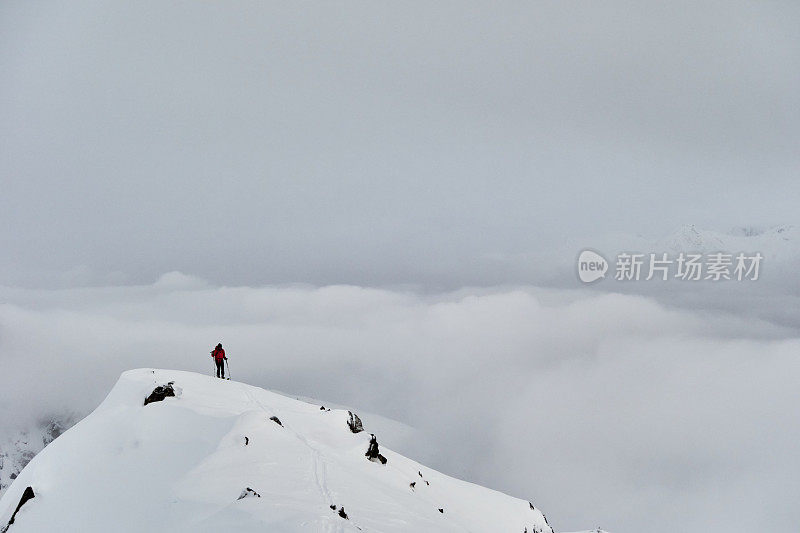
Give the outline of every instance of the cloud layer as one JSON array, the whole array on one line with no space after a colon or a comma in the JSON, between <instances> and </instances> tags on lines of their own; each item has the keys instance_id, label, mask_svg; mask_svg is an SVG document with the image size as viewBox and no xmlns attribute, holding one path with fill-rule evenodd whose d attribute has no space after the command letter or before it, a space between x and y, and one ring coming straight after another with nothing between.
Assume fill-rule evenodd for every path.
<instances>
[{"instance_id":1,"label":"cloud layer","mask_svg":"<svg viewBox=\"0 0 800 533\"><path fill-rule=\"evenodd\" d=\"M133 367L166 367L211 372L209 349L220 340L227 348L234 378L258 385L365 409L418 428L417 437L393 442L396 448L443 471L530 499L545 510L558 531L599 525L616 533L683 531L705 533L735 528L789 532L800 518L795 510L800 462L795 452L800 426L794 414L800 377L799 342L791 329L718 312L678 311L639 296L536 289L529 287L423 294L347 286L219 287L173 272L150 286L44 291L0 289L0 353L3 421L22 421L67 405L84 412L98 403L122 370Z\"/></svg>"}]
</instances>

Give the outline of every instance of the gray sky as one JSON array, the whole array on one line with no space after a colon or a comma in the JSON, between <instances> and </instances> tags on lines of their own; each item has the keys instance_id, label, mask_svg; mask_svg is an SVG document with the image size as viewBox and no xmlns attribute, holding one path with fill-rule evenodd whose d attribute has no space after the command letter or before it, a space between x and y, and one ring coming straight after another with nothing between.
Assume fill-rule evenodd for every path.
<instances>
[{"instance_id":1,"label":"gray sky","mask_svg":"<svg viewBox=\"0 0 800 533\"><path fill-rule=\"evenodd\" d=\"M658 236L685 222L721 229L740 224L775 224L795 221L800 163L800 6L793 2L641 3L614 2L367 4L291 6L265 2L5 2L0 7L0 181L0 245L8 258L0 271L7 283L32 286L151 282L166 271L179 270L221 283L340 282L375 284L413 283L436 286L505 281L537 282L536 274L497 275L485 257L544 250L563 240L621 231Z\"/></svg>"},{"instance_id":2,"label":"gray sky","mask_svg":"<svg viewBox=\"0 0 800 533\"><path fill-rule=\"evenodd\" d=\"M560 530L601 526L615 533L712 533L732 530L795 531L798 520L796 385L798 381L798 238L780 265L766 261L764 283L747 286L598 286L575 290L574 255L585 245L610 253L632 243L651 243L685 223L720 231L743 225L796 224L800 179L800 4L793 2L597 2L288 4L260 2L0 2L0 251L0 419L22 423L67 404L85 412L99 402L122 370L147 364L205 371L207 350L222 337L239 377L258 385L362 408L418 427L419 441L397 442L398 450L449 473L533 500Z\"/></svg>"}]
</instances>

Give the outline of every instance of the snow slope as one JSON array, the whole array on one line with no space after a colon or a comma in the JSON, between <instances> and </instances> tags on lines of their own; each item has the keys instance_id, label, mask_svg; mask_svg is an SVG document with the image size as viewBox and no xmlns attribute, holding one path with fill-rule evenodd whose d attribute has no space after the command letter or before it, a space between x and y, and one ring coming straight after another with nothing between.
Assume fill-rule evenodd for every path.
<instances>
[{"instance_id":1,"label":"snow slope","mask_svg":"<svg viewBox=\"0 0 800 533\"><path fill-rule=\"evenodd\" d=\"M0 501L0 529L8 523L27 487L31 486L35 495L20 508L8 533L55 531L106 532L177 531L364 532L553 532L542 513L526 501L444 475L381 447L388 464L370 461L364 456L370 440L369 428L353 434L347 425L349 414L344 410L322 410L317 406L244 384L181 371L140 369L124 373L103 403L91 414L51 443L26 466ZM174 380L175 397L142 405L154 388ZM347 520L337 512L344 506ZM282 426L269 418L277 416Z\"/></svg>"},{"instance_id":2,"label":"snow slope","mask_svg":"<svg viewBox=\"0 0 800 533\"><path fill-rule=\"evenodd\" d=\"M0 437L0 496L19 474L22 469L29 463L32 458L67 429L73 425L75 421L71 415L62 415L48 416L26 427L18 428L9 431L8 428L3 428L7 433Z\"/></svg>"}]
</instances>

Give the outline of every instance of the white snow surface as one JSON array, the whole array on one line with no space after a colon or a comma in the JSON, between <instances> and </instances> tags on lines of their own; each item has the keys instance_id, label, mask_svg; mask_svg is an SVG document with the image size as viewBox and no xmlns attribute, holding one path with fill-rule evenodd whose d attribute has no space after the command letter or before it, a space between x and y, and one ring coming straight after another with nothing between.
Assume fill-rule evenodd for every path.
<instances>
[{"instance_id":1,"label":"white snow surface","mask_svg":"<svg viewBox=\"0 0 800 533\"><path fill-rule=\"evenodd\" d=\"M0 437L0 498L6 489L33 457L68 428L74 424L75 418L69 414L59 414L38 420L24 427L14 429L2 428L4 433Z\"/></svg>"},{"instance_id":2,"label":"white snow surface","mask_svg":"<svg viewBox=\"0 0 800 533\"><path fill-rule=\"evenodd\" d=\"M124 372L111 392L96 410L49 445L28 464L0 500L0 529L8 523L26 487L31 486L36 494L19 511L8 533L58 531L67 532L218 531L323 532L508 532L553 533L542 513L526 501L436 472L381 446L380 451L388 460L385 466L365 458L371 428L355 435L347 428L347 410L321 410L319 406L241 383L181 371L141 369ZM176 396L144 406L144 400L156 386L174 381ZM330 506L344 507L349 519L341 518ZM260 495L238 499L248 487ZM282 426L269 419L278 416Z\"/></svg>"}]
</instances>

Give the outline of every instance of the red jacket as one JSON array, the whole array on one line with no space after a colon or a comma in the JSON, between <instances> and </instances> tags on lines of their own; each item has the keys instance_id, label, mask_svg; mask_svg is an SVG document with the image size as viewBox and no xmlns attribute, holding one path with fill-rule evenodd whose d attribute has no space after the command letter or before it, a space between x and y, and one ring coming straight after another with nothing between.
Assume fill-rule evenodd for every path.
<instances>
[{"instance_id":1,"label":"red jacket","mask_svg":"<svg viewBox=\"0 0 800 533\"><path fill-rule=\"evenodd\" d=\"M215 348L211 355L216 361L220 361L224 359L225 359L225 353L224 349L219 349Z\"/></svg>"}]
</instances>

